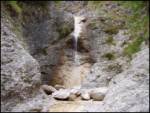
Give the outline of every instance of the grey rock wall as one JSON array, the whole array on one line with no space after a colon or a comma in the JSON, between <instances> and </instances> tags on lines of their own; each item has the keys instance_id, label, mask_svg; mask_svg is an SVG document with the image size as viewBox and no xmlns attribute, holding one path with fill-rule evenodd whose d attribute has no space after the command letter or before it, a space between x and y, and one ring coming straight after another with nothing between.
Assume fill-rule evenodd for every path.
<instances>
[{"instance_id":1,"label":"grey rock wall","mask_svg":"<svg viewBox=\"0 0 150 113\"><path fill-rule=\"evenodd\" d=\"M38 63L23 47L18 39L17 35L14 32L13 33L11 28L13 27L9 20L5 18L2 18L1 23L1 93L2 111L6 111L8 110L17 103L26 99L26 98L31 96L35 94L41 83L41 79L40 68Z\"/></svg>"},{"instance_id":2,"label":"grey rock wall","mask_svg":"<svg viewBox=\"0 0 150 113\"><path fill-rule=\"evenodd\" d=\"M50 80L53 74L53 67L58 65L59 61L60 61L61 51L63 47L63 43L65 42L58 43L61 42L59 41L65 39L73 30L73 16L63 10L60 10L56 4L52 2L47 2L47 4L45 4L44 8L41 6L36 6L36 4L30 4L30 2L25 4L24 5L23 20L24 24L22 28L23 30L23 37L25 41L27 44L27 49L29 52L39 63L42 76L42 83L46 84L50 84ZM32 15L33 16L28 16L28 15Z\"/></svg>"},{"instance_id":3,"label":"grey rock wall","mask_svg":"<svg viewBox=\"0 0 150 113\"><path fill-rule=\"evenodd\" d=\"M129 69L120 74L116 75L110 83L109 88L109 92L108 92L104 101L105 104L104 105L105 111L125 111L134 112L132 111L140 112L144 112L142 111L148 112L149 110L149 53L149 49L147 48L137 53L135 57L131 62L131 65Z\"/></svg>"}]
</instances>

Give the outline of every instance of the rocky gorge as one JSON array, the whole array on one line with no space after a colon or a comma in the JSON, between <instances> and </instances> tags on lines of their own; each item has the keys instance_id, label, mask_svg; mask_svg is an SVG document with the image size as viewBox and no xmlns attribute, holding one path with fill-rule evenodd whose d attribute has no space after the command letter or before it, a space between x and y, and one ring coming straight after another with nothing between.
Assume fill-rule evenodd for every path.
<instances>
[{"instance_id":1,"label":"rocky gorge","mask_svg":"<svg viewBox=\"0 0 150 113\"><path fill-rule=\"evenodd\" d=\"M149 16L148 12L149 6L149 2L145 2L141 1L137 2L101 1L21 1L2 1L1 4L1 111L4 112L82 112L135 112L149 112Z\"/></svg>"}]
</instances>

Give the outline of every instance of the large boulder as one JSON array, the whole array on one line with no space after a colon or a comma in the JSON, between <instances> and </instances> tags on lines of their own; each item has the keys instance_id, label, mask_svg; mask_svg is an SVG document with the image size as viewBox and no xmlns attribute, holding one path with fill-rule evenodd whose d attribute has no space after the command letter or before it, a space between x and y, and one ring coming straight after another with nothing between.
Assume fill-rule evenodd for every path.
<instances>
[{"instance_id":1,"label":"large boulder","mask_svg":"<svg viewBox=\"0 0 150 113\"><path fill-rule=\"evenodd\" d=\"M98 101L102 101L104 98L105 96L106 95L100 92L92 92L91 95L90 95L93 100Z\"/></svg>"},{"instance_id":2,"label":"large boulder","mask_svg":"<svg viewBox=\"0 0 150 113\"><path fill-rule=\"evenodd\" d=\"M44 92L49 95L56 91L57 90L53 87L49 85L42 85L41 87Z\"/></svg>"},{"instance_id":3,"label":"large boulder","mask_svg":"<svg viewBox=\"0 0 150 113\"><path fill-rule=\"evenodd\" d=\"M81 89L75 88L74 88L70 90L70 93L76 95L76 96L80 96L81 94Z\"/></svg>"},{"instance_id":4,"label":"large boulder","mask_svg":"<svg viewBox=\"0 0 150 113\"><path fill-rule=\"evenodd\" d=\"M66 89L61 89L58 91L54 91L56 92L52 93L52 97L59 100L67 100L68 99L70 95L70 91L69 91Z\"/></svg>"},{"instance_id":5,"label":"large boulder","mask_svg":"<svg viewBox=\"0 0 150 113\"><path fill-rule=\"evenodd\" d=\"M85 93L81 93L81 96L83 100L90 100L90 96L88 92L83 92Z\"/></svg>"},{"instance_id":6,"label":"large boulder","mask_svg":"<svg viewBox=\"0 0 150 113\"><path fill-rule=\"evenodd\" d=\"M120 111L120 112L124 111L133 112L131 111L138 112L148 112L149 110L149 48L146 48L144 49L133 56L133 61L132 59L130 68L125 71L124 72L117 75L113 78L109 85L109 90L105 98L104 99L104 111L109 111L113 112Z\"/></svg>"},{"instance_id":7,"label":"large boulder","mask_svg":"<svg viewBox=\"0 0 150 113\"><path fill-rule=\"evenodd\" d=\"M107 88L103 87L104 88L97 88L93 89L90 93L90 96L93 100L98 101L102 101L104 98L107 92Z\"/></svg>"},{"instance_id":8,"label":"large boulder","mask_svg":"<svg viewBox=\"0 0 150 113\"><path fill-rule=\"evenodd\" d=\"M53 86L58 90L60 89L64 89L66 88L62 85L55 84L57 85Z\"/></svg>"},{"instance_id":9,"label":"large boulder","mask_svg":"<svg viewBox=\"0 0 150 113\"><path fill-rule=\"evenodd\" d=\"M71 93L69 97L70 102L71 101L75 101L77 99L77 95L76 95L72 93Z\"/></svg>"}]
</instances>

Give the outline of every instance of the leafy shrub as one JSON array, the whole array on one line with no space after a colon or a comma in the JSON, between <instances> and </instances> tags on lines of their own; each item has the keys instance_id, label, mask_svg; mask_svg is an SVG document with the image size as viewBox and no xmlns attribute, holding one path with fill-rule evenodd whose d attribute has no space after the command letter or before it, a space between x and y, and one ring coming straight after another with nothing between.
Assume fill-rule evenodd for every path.
<instances>
[{"instance_id":1,"label":"leafy shrub","mask_svg":"<svg viewBox=\"0 0 150 113\"><path fill-rule=\"evenodd\" d=\"M114 40L112 36L110 36L106 39L106 43L110 45L115 45L115 44Z\"/></svg>"},{"instance_id":2,"label":"leafy shrub","mask_svg":"<svg viewBox=\"0 0 150 113\"><path fill-rule=\"evenodd\" d=\"M126 8L130 9L132 11L132 15L125 18L126 20L126 25L125 25L127 29L128 29L130 33L133 41L130 43L128 45L124 50L124 53L129 56L131 57L132 55L140 50L140 46L143 41L147 41L147 40L149 37L149 15L147 15L146 7L148 7L144 4L147 2L141 1L131 1L125 2L121 1L121 5Z\"/></svg>"},{"instance_id":3,"label":"leafy shrub","mask_svg":"<svg viewBox=\"0 0 150 113\"><path fill-rule=\"evenodd\" d=\"M7 1L8 5L10 5L13 10L17 13L21 13L22 11L22 10L18 4L17 5L17 1Z\"/></svg>"},{"instance_id":4,"label":"leafy shrub","mask_svg":"<svg viewBox=\"0 0 150 113\"><path fill-rule=\"evenodd\" d=\"M128 45L124 50L124 54L130 57L135 53L139 51L140 50L140 46L144 39L141 37L142 38L138 38L134 40L134 41L129 44Z\"/></svg>"},{"instance_id":5,"label":"leafy shrub","mask_svg":"<svg viewBox=\"0 0 150 113\"><path fill-rule=\"evenodd\" d=\"M99 1L101 2L95 1L89 1L88 3L88 7L96 12L99 12L99 16L105 15L105 17L106 19L111 18L111 20L120 20L125 22L122 27L114 26L116 25L112 23L108 23L108 25L104 25L104 31L109 34L115 34L117 33L119 29L124 29L124 28L128 30L131 37L132 42L130 43L126 42L127 46L124 50L126 54L126 55L130 56L140 50L140 44L144 41L149 42L149 5L149 1L110 1L114 4L118 4L119 8L118 10L117 7L112 8L112 10L107 10L106 4L109 4L110 2L106 1ZM112 41L111 39L107 39L107 41L108 43ZM93 24L93 26L96 26L96 24ZM120 10L123 8L125 10ZM119 13L119 17L118 15ZM99 27L101 27L100 25ZM142 37L141 35L142 33Z\"/></svg>"},{"instance_id":6,"label":"leafy shrub","mask_svg":"<svg viewBox=\"0 0 150 113\"><path fill-rule=\"evenodd\" d=\"M102 56L103 57L109 59L107 60L111 60L115 59L115 57L114 53L107 53Z\"/></svg>"}]
</instances>

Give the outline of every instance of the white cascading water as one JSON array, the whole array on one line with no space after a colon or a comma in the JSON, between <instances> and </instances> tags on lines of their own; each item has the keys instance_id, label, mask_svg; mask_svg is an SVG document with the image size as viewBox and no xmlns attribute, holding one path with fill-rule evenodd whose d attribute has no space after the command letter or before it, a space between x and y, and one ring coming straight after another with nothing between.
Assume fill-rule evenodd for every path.
<instances>
[{"instance_id":1,"label":"white cascading water","mask_svg":"<svg viewBox=\"0 0 150 113\"><path fill-rule=\"evenodd\" d=\"M78 50L82 48L78 48L78 43L80 38L82 42L83 40L81 39L83 39L85 35L84 33L87 33L85 32L86 26L86 18L82 16L74 16L74 31L71 35L73 36L73 41L74 39L73 43L74 49L73 53L74 61L72 62L71 63L69 57L67 60L66 56L62 57L66 60L66 63L65 63L58 68L59 69L58 73L56 73L57 78L56 80L60 81L60 78L62 78L63 84L66 88L71 88L75 87L77 88L81 88L81 86L84 80L85 80L85 76L89 73L90 69L90 65L89 63L85 63L81 65L81 59L84 59L84 54L79 54Z\"/></svg>"},{"instance_id":2,"label":"white cascading water","mask_svg":"<svg viewBox=\"0 0 150 113\"><path fill-rule=\"evenodd\" d=\"M74 40L74 48L75 46L74 58L75 64L78 65L79 63L79 57L77 47L78 49L78 39L82 31L83 25L83 23L81 21L85 18L81 16L74 16L74 34L73 32Z\"/></svg>"}]
</instances>

